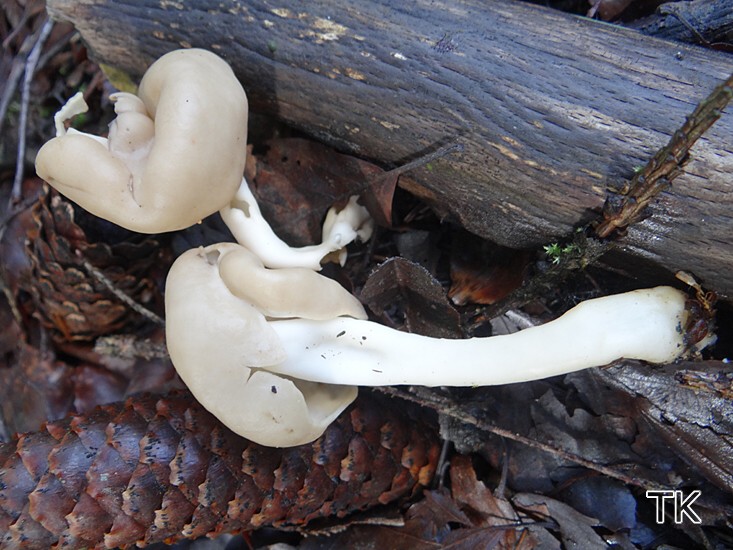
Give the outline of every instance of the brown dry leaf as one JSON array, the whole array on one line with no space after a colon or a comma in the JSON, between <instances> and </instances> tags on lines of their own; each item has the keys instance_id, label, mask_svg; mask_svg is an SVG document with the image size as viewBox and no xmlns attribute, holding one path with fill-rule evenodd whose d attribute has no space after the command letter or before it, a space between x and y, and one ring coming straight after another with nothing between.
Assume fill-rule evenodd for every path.
<instances>
[{"instance_id":1,"label":"brown dry leaf","mask_svg":"<svg viewBox=\"0 0 733 550\"><path fill-rule=\"evenodd\" d=\"M404 312L404 324L408 331L433 337L452 338L461 337L460 316L450 304L441 285L424 267L402 258L397 257L389 259L377 267L370 275L361 293L361 298L375 314L380 315L397 307Z\"/></svg>"},{"instance_id":2,"label":"brown dry leaf","mask_svg":"<svg viewBox=\"0 0 733 550\"><path fill-rule=\"evenodd\" d=\"M448 295L457 306L472 303L490 305L500 300L519 287L523 280L530 257L528 252L502 247L464 231L457 231L453 237L454 244L451 249L450 264L451 285Z\"/></svg>"},{"instance_id":3,"label":"brown dry leaf","mask_svg":"<svg viewBox=\"0 0 733 550\"><path fill-rule=\"evenodd\" d=\"M566 504L542 495L523 493L519 493L512 499L514 504L525 511L544 519L554 521L558 526L565 550L606 550L609 546L593 528L599 524L596 519L585 516Z\"/></svg>"},{"instance_id":4,"label":"brown dry leaf","mask_svg":"<svg viewBox=\"0 0 733 550\"><path fill-rule=\"evenodd\" d=\"M369 212L377 225L388 228L392 227L392 211L394 195L399 176L396 172L376 172L370 177L368 189L361 194L361 201ZM366 162L358 160L361 164Z\"/></svg>"},{"instance_id":5,"label":"brown dry leaf","mask_svg":"<svg viewBox=\"0 0 733 550\"><path fill-rule=\"evenodd\" d=\"M53 353L49 351L44 353L28 345L21 340L12 356L12 365L8 368L0 370L0 406L4 422L10 432L24 432L38 430L42 423L50 419L56 419L65 415L72 407L74 397L73 393L70 367L57 359Z\"/></svg>"},{"instance_id":6,"label":"brown dry leaf","mask_svg":"<svg viewBox=\"0 0 733 550\"><path fill-rule=\"evenodd\" d=\"M384 173L382 169L368 162L343 154L316 142L298 138L279 138L267 142L268 149L265 155L248 157L247 162L246 176L263 213L280 237L293 246L303 246L321 240L321 225L324 215L331 206L345 204L351 195L376 194L377 199L366 204L374 218L384 223L391 220L392 197L396 182L379 177Z\"/></svg>"},{"instance_id":7,"label":"brown dry leaf","mask_svg":"<svg viewBox=\"0 0 733 550\"><path fill-rule=\"evenodd\" d=\"M510 502L493 494L477 477L469 456L458 455L451 460L450 478L452 495L460 510L472 519L470 529L458 529L451 532L446 538L445 542L450 544L450 548L471 548L529 549L534 548L536 543L531 533L522 527L520 518Z\"/></svg>"},{"instance_id":8,"label":"brown dry leaf","mask_svg":"<svg viewBox=\"0 0 733 550\"><path fill-rule=\"evenodd\" d=\"M3 356L7 364L0 368L0 416L10 432L37 431L43 422L60 418L71 412L87 412L100 405L117 402L131 395L143 392L162 393L183 387L169 360L154 359L150 360L139 359L125 372L115 372L104 367L86 362L73 366L63 361L50 349L43 352L30 345L21 337L16 342L12 349L4 349ZM89 360L101 359L88 349L85 353Z\"/></svg>"},{"instance_id":9,"label":"brown dry leaf","mask_svg":"<svg viewBox=\"0 0 733 550\"><path fill-rule=\"evenodd\" d=\"M478 517L481 524L500 525L505 526L517 522L519 518L511 504L505 499L496 497L477 477L470 458L465 455L457 455L451 460L450 477L452 494L454 499L464 507L468 507L471 511L473 517Z\"/></svg>"},{"instance_id":10,"label":"brown dry leaf","mask_svg":"<svg viewBox=\"0 0 733 550\"><path fill-rule=\"evenodd\" d=\"M299 547L305 550L388 548L392 550L433 550L446 547L452 550L497 549L529 550L537 547L539 541L552 541L552 537L541 537L541 531L532 526L522 525L520 518L509 501L496 497L476 476L470 457L457 455L451 459L451 490L444 488L424 492L422 500L410 506L405 515L404 526L372 525L353 525L343 532L326 538L322 537L309 538Z\"/></svg>"},{"instance_id":11,"label":"brown dry leaf","mask_svg":"<svg viewBox=\"0 0 733 550\"><path fill-rule=\"evenodd\" d=\"M587 0L591 7L586 15L589 17L594 17L597 13L602 21L609 21L615 19L620 16L623 11L637 0Z\"/></svg>"},{"instance_id":12,"label":"brown dry leaf","mask_svg":"<svg viewBox=\"0 0 733 550\"><path fill-rule=\"evenodd\" d=\"M101 404L114 403L123 400L128 382L124 377L111 371L88 365L84 365L73 368L74 394L74 410L81 413L88 412Z\"/></svg>"}]
</instances>

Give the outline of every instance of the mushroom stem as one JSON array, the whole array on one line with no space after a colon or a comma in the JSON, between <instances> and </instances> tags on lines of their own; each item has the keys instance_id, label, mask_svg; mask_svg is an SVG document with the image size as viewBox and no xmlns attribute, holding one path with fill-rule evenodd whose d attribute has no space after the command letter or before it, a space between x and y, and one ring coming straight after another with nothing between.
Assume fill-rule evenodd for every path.
<instances>
[{"instance_id":1,"label":"mushroom stem","mask_svg":"<svg viewBox=\"0 0 733 550\"><path fill-rule=\"evenodd\" d=\"M220 211L220 215L238 242L251 251L269 268L281 268L302 267L317 271L321 269L321 262L325 256L343 249L357 238L368 241L372 231L372 221L366 209L357 203L357 198L352 196L345 208L338 212L333 208L329 210L324 223L323 240L321 244L296 248L290 246L277 236L262 214L256 199L252 193L246 180L242 178L240 186L233 200ZM344 255L340 253L339 258L342 263L346 260Z\"/></svg>"},{"instance_id":2,"label":"mushroom stem","mask_svg":"<svg viewBox=\"0 0 733 550\"><path fill-rule=\"evenodd\" d=\"M686 351L683 328L687 322L686 294L672 287L656 287L582 302L554 321L513 334L465 340L439 339L401 332L372 322L342 317L326 321L311 321L299 319L269 321L269 325L277 334L287 357L286 361L267 367L270 371L301 379L333 384L364 385L368 386L401 384L463 386L493 385L534 380L610 363L621 358L636 359L659 363L674 361Z\"/></svg>"}]
</instances>

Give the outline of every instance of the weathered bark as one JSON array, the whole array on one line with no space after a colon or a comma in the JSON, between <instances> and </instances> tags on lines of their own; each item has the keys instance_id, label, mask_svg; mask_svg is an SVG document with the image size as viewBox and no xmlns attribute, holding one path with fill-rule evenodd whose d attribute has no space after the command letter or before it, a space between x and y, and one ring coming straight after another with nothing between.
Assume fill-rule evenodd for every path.
<instances>
[{"instance_id":1,"label":"weathered bark","mask_svg":"<svg viewBox=\"0 0 733 550\"><path fill-rule=\"evenodd\" d=\"M201 0L184 4L175 2L87 0L48 0L52 16L73 21L99 61L115 66L136 79L158 55L175 48L192 46L213 49L229 61L247 89L254 110L269 112L338 148L392 165L448 142L462 143L464 151L412 173L413 182L402 184L471 231L509 246L528 247L554 240L591 218L604 202L607 187L618 185L665 143L698 102L733 71L733 59L721 53L647 37L636 32L565 15L518 2L465 0L451 3L337 2L322 0L303 5L287 0L278 3ZM633 227L624 241L628 251L654 260L671 269L688 269L721 293L733 293L733 247L729 193L733 190L733 116L727 113L692 150L694 157L674 186L652 208L652 218Z\"/></svg>"},{"instance_id":2,"label":"weathered bark","mask_svg":"<svg viewBox=\"0 0 733 550\"><path fill-rule=\"evenodd\" d=\"M646 34L654 36L698 44L705 43L717 48L727 43L729 52L733 35L733 0L694 0L684 2L675 1L663 4L659 7L654 15L632 23L631 27L635 28Z\"/></svg>"}]
</instances>

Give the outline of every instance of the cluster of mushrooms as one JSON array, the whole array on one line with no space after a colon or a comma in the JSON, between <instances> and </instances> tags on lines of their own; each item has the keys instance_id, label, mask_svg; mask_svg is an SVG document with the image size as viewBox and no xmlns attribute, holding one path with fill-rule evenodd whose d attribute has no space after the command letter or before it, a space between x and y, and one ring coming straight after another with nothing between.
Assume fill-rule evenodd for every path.
<instances>
[{"instance_id":1,"label":"cluster of mushrooms","mask_svg":"<svg viewBox=\"0 0 733 550\"><path fill-rule=\"evenodd\" d=\"M345 246L356 239L369 239L373 224L366 210L353 197L341 211L328 211L321 245L293 249L277 237L263 217L243 175L245 165L248 109L246 94L228 64L213 53L195 48L166 53L146 71L137 94L113 93L116 116L105 138L65 129L65 121L88 108L79 93L56 114L57 135L40 149L36 163L37 173L54 188L90 212L136 232L157 233L183 229L218 211L237 240L189 250L177 258L168 275L165 288L166 336L170 357L179 375L199 402L233 431L264 446L285 447L312 442L357 397L357 386L408 384L435 386L477 386L526 381L602 365L623 357L661 363L671 362L689 350L684 334L688 318L685 293L670 287L645 289L583 302L552 322L508 335L462 340L446 340L405 333L369 321L361 302L336 282L319 274L322 258L337 251L344 260Z\"/></svg>"}]
</instances>

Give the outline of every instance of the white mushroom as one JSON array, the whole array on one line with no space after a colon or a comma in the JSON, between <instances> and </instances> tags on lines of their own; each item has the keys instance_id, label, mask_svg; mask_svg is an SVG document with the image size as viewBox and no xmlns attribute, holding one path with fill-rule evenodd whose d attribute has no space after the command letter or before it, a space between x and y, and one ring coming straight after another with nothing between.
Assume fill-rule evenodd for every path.
<instances>
[{"instance_id":1,"label":"white mushroom","mask_svg":"<svg viewBox=\"0 0 733 550\"><path fill-rule=\"evenodd\" d=\"M37 154L36 167L38 175L60 192L92 213L132 230L147 233L165 232L188 227L228 204L239 186L245 166L248 108L245 92L227 63L215 54L198 48L170 52L156 61L143 76L137 96L126 93L112 94L117 118L111 123L108 139L63 128L63 119L86 110L84 100L76 95L56 117L57 137L46 143Z\"/></svg>"},{"instance_id":2,"label":"white mushroom","mask_svg":"<svg viewBox=\"0 0 733 550\"><path fill-rule=\"evenodd\" d=\"M354 387L403 384L461 386L493 385L533 380L609 363L622 357L659 363L672 362L687 351L685 337L688 315L686 294L669 286L638 290L583 302L554 321L509 335L463 340L440 339L404 333L367 320L361 304L338 284L313 271L301 268L267 269L255 255L240 245L229 243L187 252L176 261L168 278L166 294L167 334L169 351L176 369L200 402L236 432L263 444L279 446L302 443L320 434L355 395ZM252 372L272 382L282 376L293 385L286 393L278 388L278 395L269 395ZM255 381L263 400L255 399ZM304 381L324 384L306 387ZM247 403L237 396L248 394Z\"/></svg>"},{"instance_id":3,"label":"white mushroom","mask_svg":"<svg viewBox=\"0 0 733 550\"><path fill-rule=\"evenodd\" d=\"M139 95L114 94L116 117L107 139L64 129L63 120L87 108L83 100L76 96L56 115L57 135L38 153L37 170L41 177L92 213L136 231L159 232L185 228L218 209L240 244L225 243L188 251L176 260L166 280L166 335L169 352L176 369L196 398L233 431L265 446L291 446L314 441L356 396L356 385L404 384L470 386L526 381L606 364L620 358L670 363L687 351L685 330L688 325L686 294L666 286L586 301L554 321L510 335L466 340L445 340L404 333L368 321L361 303L338 284L316 273L323 257L359 237L369 238L372 220L353 197L341 212L331 211L325 220L322 245L293 249L278 238L264 219L243 175L247 116L247 98L228 65L214 54L201 50L179 50L166 55L152 65L141 82Z\"/></svg>"},{"instance_id":4,"label":"white mushroom","mask_svg":"<svg viewBox=\"0 0 733 550\"><path fill-rule=\"evenodd\" d=\"M203 248L189 250L178 258L168 274L165 297L167 346L172 361L179 375L199 402L233 431L260 444L278 447L299 445L316 439L326 428L356 397L357 391L353 386L323 384L304 381L268 372L269 367L286 360L282 344L262 311L269 317L309 316L316 319L328 319L341 315L351 315L364 319L366 315L360 303L337 283L304 268L266 270L255 256L237 244L223 243Z\"/></svg>"},{"instance_id":5,"label":"white mushroom","mask_svg":"<svg viewBox=\"0 0 733 550\"><path fill-rule=\"evenodd\" d=\"M324 257L338 251L341 262L345 261L345 246L357 238L368 240L372 230L372 221L367 211L353 196L342 211L329 210L324 227L323 243L294 249L281 240L262 216L258 205L242 175L245 166L248 107L246 95L228 64L214 53L198 49L171 51L152 64L142 79L138 94L118 93L111 95L117 118L111 123L108 138L65 129L64 121L86 111L88 107L81 94L77 94L54 116L57 136L41 147L36 160L36 172L54 188L92 213L134 231L154 233L183 229L218 211L238 241L256 253L268 267L305 267L318 270Z\"/></svg>"}]
</instances>

